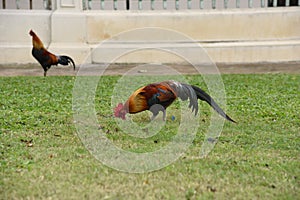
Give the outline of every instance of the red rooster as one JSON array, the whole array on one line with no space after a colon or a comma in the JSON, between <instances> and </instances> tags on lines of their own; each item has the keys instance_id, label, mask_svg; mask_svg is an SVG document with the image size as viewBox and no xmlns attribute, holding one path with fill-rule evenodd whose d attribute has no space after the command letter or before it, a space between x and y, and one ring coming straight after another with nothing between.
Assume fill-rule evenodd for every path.
<instances>
[{"instance_id":1,"label":"red rooster","mask_svg":"<svg viewBox=\"0 0 300 200\"><path fill-rule=\"evenodd\" d=\"M114 108L114 116L125 120L125 115L128 113L132 114L140 112L147 110L151 111L153 115L152 114L151 120L153 120L158 114L161 110L163 113L163 121L166 117L166 108L172 104L177 97L184 101L190 99L189 108L192 108L192 112L195 111L195 116L198 112L198 99L205 101L218 113L223 117L228 120L232 122L237 123L227 115L208 94L198 87L193 85L190 85L171 80L157 83L153 83L143 87L135 91L124 104L120 103Z\"/></svg>"},{"instance_id":2,"label":"red rooster","mask_svg":"<svg viewBox=\"0 0 300 200\"><path fill-rule=\"evenodd\" d=\"M73 60L69 56L61 55L55 55L49 52L44 46L42 42L36 34L35 34L31 29L29 33L32 37L32 45L33 43L32 53L33 57L40 63L44 70L44 76L46 76L47 72L51 67L52 65L56 65L60 64L63 65L67 65L72 64L75 71L75 64Z\"/></svg>"}]
</instances>

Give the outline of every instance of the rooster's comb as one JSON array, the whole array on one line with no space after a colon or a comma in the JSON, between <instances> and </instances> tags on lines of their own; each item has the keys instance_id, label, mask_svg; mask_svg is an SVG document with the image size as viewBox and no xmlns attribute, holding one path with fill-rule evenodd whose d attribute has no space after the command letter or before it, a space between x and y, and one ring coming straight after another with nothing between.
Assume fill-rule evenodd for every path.
<instances>
[{"instance_id":1,"label":"rooster's comb","mask_svg":"<svg viewBox=\"0 0 300 200\"><path fill-rule=\"evenodd\" d=\"M115 115L119 113L121 109L122 110L124 106L122 103L119 103L114 109L114 113Z\"/></svg>"}]
</instances>

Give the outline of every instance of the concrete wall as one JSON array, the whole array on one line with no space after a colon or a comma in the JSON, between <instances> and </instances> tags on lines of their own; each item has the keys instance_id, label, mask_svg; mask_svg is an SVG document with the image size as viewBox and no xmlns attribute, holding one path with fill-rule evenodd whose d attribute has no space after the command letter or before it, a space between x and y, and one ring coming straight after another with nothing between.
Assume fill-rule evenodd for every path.
<instances>
[{"instance_id":1,"label":"concrete wall","mask_svg":"<svg viewBox=\"0 0 300 200\"><path fill-rule=\"evenodd\" d=\"M13 63L36 63L31 54L31 38L28 33L31 28L38 34L50 51L59 54L66 54L72 56L77 63L88 62L107 62L107 56L99 54L104 51L93 50L100 43L124 31L146 27L158 27L177 31L188 36L203 46L213 61L235 63L248 62L267 62L300 61L300 7L247 9L213 10L204 11L199 10L173 11L83 11L78 4L70 7L69 4L65 7L61 6L55 11L22 10L0 10L0 51L0 64ZM154 51L137 52L133 55L118 59L118 62L160 62L165 63L182 62L181 58L171 55L160 54ZM127 43L136 44L130 48L136 48L145 45L144 37L133 34L130 38L122 39L115 37L113 45L106 44L105 49L107 54L113 54L117 51L128 48ZM150 40L154 48L169 45L169 48L184 48L192 44L186 43L184 47L181 41L171 40L166 36L157 36L153 33ZM163 39L168 40L168 44L164 43Z\"/></svg>"}]
</instances>

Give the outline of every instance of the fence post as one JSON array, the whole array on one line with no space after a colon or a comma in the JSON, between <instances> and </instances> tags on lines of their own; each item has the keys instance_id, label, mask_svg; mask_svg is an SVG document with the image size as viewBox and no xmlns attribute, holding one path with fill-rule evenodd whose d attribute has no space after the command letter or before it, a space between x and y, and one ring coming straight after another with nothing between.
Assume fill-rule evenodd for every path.
<instances>
[{"instance_id":1,"label":"fence post","mask_svg":"<svg viewBox=\"0 0 300 200\"><path fill-rule=\"evenodd\" d=\"M175 0L175 6L176 10L179 10L179 0Z\"/></svg>"},{"instance_id":2,"label":"fence post","mask_svg":"<svg viewBox=\"0 0 300 200\"><path fill-rule=\"evenodd\" d=\"M100 5L100 9L103 10L105 9L105 4L104 0L101 0Z\"/></svg>"},{"instance_id":3,"label":"fence post","mask_svg":"<svg viewBox=\"0 0 300 200\"><path fill-rule=\"evenodd\" d=\"M48 10L52 10L53 7L52 6L53 3L52 0L43 0L43 4L44 8ZM29 1L32 3L32 0ZM32 4L31 7L30 9L32 9Z\"/></svg>"},{"instance_id":4,"label":"fence post","mask_svg":"<svg viewBox=\"0 0 300 200\"><path fill-rule=\"evenodd\" d=\"M19 6L20 1L18 0L15 1L16 5L16 8L19 9L20 9L20 4Z\"/></svg>"},{"instance_id":5,"label":"fence post","mask_svg":"<svg viewBox=\"0 0 300 200\"><path fill-rule=\"evenodd\" d=\"M199 5L200 3L200 9L203 9L204 7L204 2L205 1L201 0L200 1Z\"/></svg>"},{"instance_id":6,"label":"fence post","mask_svg":"<svg viewBox=\"0 0 300 200\"><path fill-rule=\"evenodd\" d=\"M212 9L216 9L216 0L212 0Z\"/></svg>"},{"instance_id":7,"label":"fence post","mask_svg":"<svg viewBox=\"0 0 300 200\"><path fill-rule=\"evenodd\" d=\"M153 0L151 0L151 10L154 10L155 8L155 1Z\"/></svg>"},{"instance_id":8,"label":"fence post","mask_svg":"<svg viewBox=\"0 0 300 200\"><path fill-rule=\"evenodd\" d=\"M285 0L285 5L287 8L290 4L290 0Z\"/></svg>"},{"instance_id":9,"label":"fence post","mask_svg":"<svg viewBox=\"0 0 300 200\"><path fill-rule=\"evenodd\" d=\"M228 7L228 0L224 0L224 8L227 9Z\"/></svg>"},{"instance_id":10,"label":"fence post","mask_svg":"<svg viewBox=\"0 0 300 200\"><path fill-rule=\"evenodd\" d=\"M191 0L187 0L187 9L191 9L192 5L191 4Z\"/></svg>"},{"instance_id":11,"label":"fence post","mask_svg":"<svg viewBox=\"0 0 300 200\"><path fill-rule=\"evenodd\" d=\"M253 7L253 0L248 0L248 7L251 8Z\"/></svg>"},{"instance_id":12,"label":"fence post","mask_svg":"<svg viewBox=\"0 0 300 200\"><path fill-rule=\"evenodd\" d=\"M113 9L116 10L118 9L118 4L117 0L113 0Z\"/></svg>"},{"instance_id":13,"label":"fence post","mask_svg":"<svg viewBox=\"0 0 300 200\"><path fill-rule=\"evenodd\" d=\"M163 8L164 10L167 9L167 0L163 0Z\"/></svg>"}]
</instances>

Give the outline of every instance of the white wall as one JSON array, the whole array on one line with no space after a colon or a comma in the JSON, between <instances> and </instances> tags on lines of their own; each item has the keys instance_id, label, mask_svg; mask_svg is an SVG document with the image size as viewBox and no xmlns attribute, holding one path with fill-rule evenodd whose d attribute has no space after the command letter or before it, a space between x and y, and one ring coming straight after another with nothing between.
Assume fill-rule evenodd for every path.
<instances>
[{"instance_id":1,"label":"white wall","mask_svg":"<svg viewBox=\"0 0 300 200\"><path fill-rule=\"evenodd\" d=\"M272 8L213 10L157 11L83 11L79 4L73 6L58 4L58 9L54 11L22 10L0 10L0 51L0 64L13 63L36 63L31 54L31 38L28 33L31 28L38 34L46 46L55 53L71 55L77 63L82 63L89 56L88 62L106 62L105 57L96 52L90 53L100 42L122 32L132 29L152 26L174 30L182 33L201 43L215 62L267 62L300 61L300 7L278 8ZM172 56L168 56L142 52L126 58L117 60L120 62L162 62L169 63L182 61ZM107 52L113 54L116 49L127 48L122 41L117 41L113 46L106 46ZM170 47L180 48L180 41L175 41ZM163 41L156 41L156 47L160 47Z\"/></svg>"}]
</instances>

